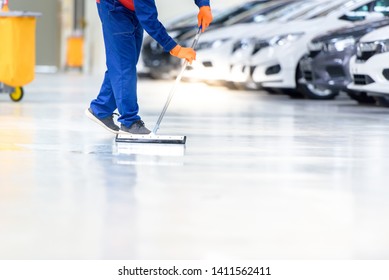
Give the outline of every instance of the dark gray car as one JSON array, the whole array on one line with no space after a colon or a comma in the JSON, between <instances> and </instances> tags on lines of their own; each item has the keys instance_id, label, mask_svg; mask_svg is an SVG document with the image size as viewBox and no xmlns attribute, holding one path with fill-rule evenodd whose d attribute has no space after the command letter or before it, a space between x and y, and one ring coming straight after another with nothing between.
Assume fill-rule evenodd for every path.
<instances>
[{"instance_id":1,"label":"dark gray car","mask_svg":"<svg viewBox=\"0 0 389 280\"><path fill-rule=\"evenodd\" d=\"M362 103L373 103L374 99L368 96L364 93L348 92L347 85L353 81L349 70L349 62L352 56L356 54L356 44L361 37L374 30L384 26L389 25L389 19L382 19L358 24L352 27L339 29L313 39L309 45L310 53L301 60L299 65L302 77L299 82L303 85L304 94L307 98L314 99L325 100L334 98L342 91L347 93L352 98Z\"/></svg>"}]
</instances>

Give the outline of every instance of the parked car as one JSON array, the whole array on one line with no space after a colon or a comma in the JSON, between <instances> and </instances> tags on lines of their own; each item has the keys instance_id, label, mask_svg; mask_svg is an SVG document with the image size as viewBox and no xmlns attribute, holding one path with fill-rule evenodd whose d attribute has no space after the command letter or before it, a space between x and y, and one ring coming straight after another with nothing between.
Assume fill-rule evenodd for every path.
<instances>
[{"instance_id":1,"label":"parked car","mask_svg":"<svg viewBox=\"0 0 389 280\"><path fill-rule=\"evenodd\" d=\"M376 30L362 37L357 46L357 54L350 59L350 71L353 78L353 83L349 84L348 89L358 92L365 92L375 97L379 104L380 105L389 106L389 26L387 26Z\"/></svg>"},{"instance_id":2,"label":"parked car","mask_svg":"<svg viewBox=\"0 0 389 280\"><path fill-rule=\"evenodd\" d=\"M185 78L201 80L210 83L221 81L225 81L229 74L230 66L235 42L243 38L250 38L258 34L267 34L276 30L281 30L287 26L289 21L304 17L308 14L317 9L321 10L321 7L333 1L329 0L303 0L305 1L291 2L286 6L273 12L261 17L256 17L255 21L249 23L245 22L222 28L205 33L201 36L199 45L197 47L197 59L193 62L191 67L184 74Z\"/></svg>"},{"instance_id":3,"label":"parked car","mask_svg":"<svg viewBox=\"0 0 389 280\"><path fill-rule=\"evenodd\" d=\"M322 100L335 98L340 92L345 92L352 98L361 103L373 103L376 101L371 97L367 96L366 93L359 93L351 92L346 88L352 81L349 67L349 63L352 56L356 54L357 47L357 43L361 37L379 28L389 25L389 19L384 19L371 21L361 23L349 28L342 28L315 38L308 44L309 54L302 59L299 67L303 78L298 82L305 85L304 96L311 99L320 99Z\"/></svg>"},{"instance_id":4,"label":"parked car","mask_svg":"<svg viewBox=\"0 0 389 280\"><path fill-rule=\"evenodd\" d=\"M168 53L163 50L162 46L149 36L146 36L144 40L141 56L142 62L149 70L150 75L155 78L171 77L175 75L181 66L180 59L173 57ZM279 0L274 1L268 0L256 0L243 3L221 11L214 13L214 19L208 30L216 29L229 24L229 20L248 11L255 10L261 10L263 14L269 12L279 7L284 5L287 1ZM185 38L194 36L197 30L197 17L194 13L192 16L185 16L169 23L166 27L169 34L172 38L179 42L185 40Z\"/></svg>"},{"instance_id":5,"label":"parked car","mask_svg":"<svg viewBox=\"0 0 389 280\"><path fill-rule=\"evenodd\" d=\"M265 88L281 89L292 97L303 97L302 90L304 85L300 85L298 81L301 77L301 72L298 66L300 61L308 52L307 45L313 38L325 32L343 27L351 27L358 21L364 20L368 17L376 17L378 12L385 13L385 9L389 5L389 1L377 0L356 0L338 2L338 7L334 6L334 9L324 12L322 16L315 16L310 19L292 22L281 30L276 30L263 36L256 36L257 39L255 43L260 46L260 49L250 56L246 56L242 63L232 67L232 70L236 71L235 67L249 71L254 82Z\"/></svg>"}]
</instances>

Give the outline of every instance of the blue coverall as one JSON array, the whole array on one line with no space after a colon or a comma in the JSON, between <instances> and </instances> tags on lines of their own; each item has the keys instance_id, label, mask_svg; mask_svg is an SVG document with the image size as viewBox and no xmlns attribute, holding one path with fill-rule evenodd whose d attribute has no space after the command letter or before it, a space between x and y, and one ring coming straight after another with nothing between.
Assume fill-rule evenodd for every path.
<instances>
[{"instance_id":1,"label":"blue coverall","mask_svg":"<svg viewBox=\"0 0 389 280\"><path fill-rule=\"evenodd\" d=\"M112 115L117 108L120 115L118 121L128 128L135 122L141 119L138 113L139 109L137 99L137 78L136 67L140 54L143 38L143 34L144 30L160 44L163 46L164 50L168 52L174 48L177 44L168 34L163 25L159 22L157 9L154 0L134 0L135 12L128 9L117 0L101 0L97 5L99 15L102 25L105 47L107 71L105 73L104 80L97 98L92 101L90 106L95 115L99 118L105 118ZM209 6L209 0L195 0L196 6Z\"/></svg>"}]
</instances>

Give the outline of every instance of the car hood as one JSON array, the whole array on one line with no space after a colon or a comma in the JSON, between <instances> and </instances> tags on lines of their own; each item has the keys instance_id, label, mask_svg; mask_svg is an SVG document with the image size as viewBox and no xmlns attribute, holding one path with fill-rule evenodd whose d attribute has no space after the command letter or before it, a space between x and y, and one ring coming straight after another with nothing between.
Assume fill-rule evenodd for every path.
<instances>
[{"instance_id":1,"label":"car hood","mask_svg":"<svg viewBox=\"0 0 389 280\"><path fill-rule=\"evenodd\" d=\"M309 34L312 36L322 31L324 25L328 29L334 28L338 28L343 22L341 22L332 18L316 18L316 19L293 21L285 23L269 30L264 30L263 32L259 30L251 35L257 38L263 39L289 34L298 33L302 33ZM349 23L345 22L344 23L345 26L350 25Z\"/></svg>"},{"instance_id":2,"label":"car hood","mask_svg":"<svg viewBox=\"0 0 389 280\"><path fill-rule=\"evenodd\" d=\"M366 34L378 28L384 27L389 25L389 19L384 19L382 20L375 21L369 22L364 22L356 24L355 26L337 29L332 31L330 31L324 34L314 38L312 41L315 42L326 42L338 38L353 37L358 39L365 35Z\"/></svg>"},{"instance_id":3,"label":"car hood","mask_svg":"<svg viewBox=\"0 0 389 280\"><path fill-rule=\"evenodd\" d=\"M235 39L249 36L254 34L260 30L268 31L273 29L279 26L279 24L275 22L269 23L256 23L238 24L226 27L221 28L207 32L207 31L202 34L200 40L204 42L217 40L229 38L227 39Z\"/></svg>"},{"instance_id":4,"label":"car hood","mask_svg":"<svg viewBox=\"0 0 389 280\"><path fill-rule=\"evenodd\" d=\"M213 41L223 39L228 39L235 40L252 37L264 37L275 36L287 33L296 32L296 30L306 30L312 27L312 20L307 21L302 21L280 22L275 21L267 23L257 23L237 24L232 26L220 28L212 31L203 33L200 39L203 42Z\"/></svg>"},{"instance_id":5,"label":"car hood","mask_svg":"<svg viewBox=\"0 0 389 280\"><path fill-rule=\"evenodd\" d=\"M360 41L363 42L371 42L381 40L385 40L389 39L389 26L387 26L382 28L381 28L374 31L362 37Z\"/></svg>"}]
</instances>

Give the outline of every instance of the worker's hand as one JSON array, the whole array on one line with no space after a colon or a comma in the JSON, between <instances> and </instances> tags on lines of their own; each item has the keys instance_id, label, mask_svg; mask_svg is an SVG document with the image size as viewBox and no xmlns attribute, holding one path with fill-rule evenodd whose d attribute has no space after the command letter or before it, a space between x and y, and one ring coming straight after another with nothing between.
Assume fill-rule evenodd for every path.
<instances>
[{"instance_id":1,"label":"worker's hand","mask_svg":"<svg viewBox=\"0 0 389 280\"><path fill-rule=\"evenodd\" d=\"M213 18L210 6L204 6L200 7L198 15L198 24L199 28L201 25L202 29L202 32L204 32L206 28L210 25L213 19Z\"/></svg>"},{"instance_id":2,"label":"worker's hand","mask_svg":"<svg viewBox=\"0 0 389 280\"><path fill-rule=\"evenodd\" d=\"M186 48L179 45L175 46L170 52L170 54L177 57L182 59L186 59L189 63L189 64L193 63L191 62L196 59L196 52L191 48Z\"/></svg>"}]
</instances>

